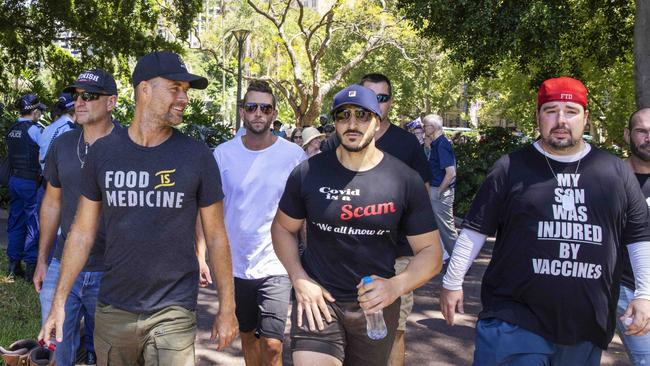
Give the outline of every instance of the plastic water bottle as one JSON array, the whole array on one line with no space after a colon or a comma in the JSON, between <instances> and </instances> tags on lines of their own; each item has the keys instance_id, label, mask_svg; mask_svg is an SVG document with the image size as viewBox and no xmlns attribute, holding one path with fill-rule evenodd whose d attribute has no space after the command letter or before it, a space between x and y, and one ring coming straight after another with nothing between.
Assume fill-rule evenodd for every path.
<instances>
[{"instance_id":1,"label":"plastic water bottle","mask_svg":"<svg viewBox=\"0 0 650 366\"><path fill-rule=\"evenodd\" d=\"M378 312L370 313L364 312L365 314L367 330L367 334L370 339L377 340L385 338L387 335L387 328L384 319L382 310L376 311ZM363 277L362 281L364 285L371 283L373 280L371 276Z\"/></svg>"}]
</instances>

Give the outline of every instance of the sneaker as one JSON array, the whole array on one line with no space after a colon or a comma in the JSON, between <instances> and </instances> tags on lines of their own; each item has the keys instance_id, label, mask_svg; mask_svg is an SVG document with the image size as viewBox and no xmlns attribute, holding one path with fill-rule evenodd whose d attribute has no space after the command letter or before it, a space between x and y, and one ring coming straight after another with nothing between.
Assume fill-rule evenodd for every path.
<instances>
[{"instance_id":1,"label":"sneaker","mask_svg":"<svg viewBox=\"0 0 650 366\"><path fill-rule=\"evenodd\" d=\"M96 355L94 351L88 351L87 353L85 365L96 365L97 361L96 359Z\"/></svg>"},{"instance_id":2,"label":"sneaker","mask_svg":"<svg viewBox=\"0 0 650 366\"><path fill-rule=\"evenodd\" d=\"M7 276L11 278L15 278L24 275L24 272L21 265L20 261L10 261L8 267Z\"/></svg>"}]
</instances>

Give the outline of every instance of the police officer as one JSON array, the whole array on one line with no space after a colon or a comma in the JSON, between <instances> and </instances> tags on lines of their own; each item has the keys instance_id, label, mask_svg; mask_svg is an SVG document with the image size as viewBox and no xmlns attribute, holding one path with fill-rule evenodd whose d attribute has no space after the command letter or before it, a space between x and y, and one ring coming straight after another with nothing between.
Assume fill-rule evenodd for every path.
<instances>
[{"instance_id":1,"label":"police officer","mask_svg":"<svg viewBox=\"0 0 650 366\"><path fill-rule=\"evenodd\" d=\"M21 117L10 128L6 136L6 141L11 169L9 182L10 206L7 228L8 236L7 254L9 259L8 276L13 277L22 273L21 260L26 263L25 279L31 282L36 264L38 252L38 191L40 186L41 170L38 159L39 155L38 139L43 129L38 122L45 107L34 94L26 94L15 103Z\"/></svg>"}]
</instances>

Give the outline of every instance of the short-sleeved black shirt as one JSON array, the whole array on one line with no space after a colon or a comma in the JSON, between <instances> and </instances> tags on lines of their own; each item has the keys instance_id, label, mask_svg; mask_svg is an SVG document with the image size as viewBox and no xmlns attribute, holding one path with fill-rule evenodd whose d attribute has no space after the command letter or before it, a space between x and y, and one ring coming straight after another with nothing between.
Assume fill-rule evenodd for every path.
<instances>
[{"instance_id":1,"label":"short-sleeved black shirt","mask_svg":"<svg viewBox=\"0 0 650 366\"><path fill-rule=\"evenodd\" d=\"M419 142L416 136L390 123L389 127L383 135L375 142L377 148L395 157L414 170L418 173L424 182L431 182L433 175L422 146ZM398 238L398 245L395 247L397 251L397 256L412 256L413 253L404 235ZM332 134L328 139L323 142L321 148L322 152L334 150L339 146L340 142L336 134Z\"/></svg>"},{"instance_id":2,"label":"short-sleeved black shirt","mask_svg":"<svg viewBox=\"0 0 650 366\"><path fill-rule=\"evenodd\" d=\"M648 210L644 197L630 168L618 158L594 147L579 163L564 163L548 160L531 145L503 157L495 164L477 193L463 226L488 235L497 234L492 259L483 277L481 295L483 307L480 318L495 317L518 325L542 336L555 343L569 345L588 340L605 349L613 336L622 265L620 260L621 246L650 239L648 232Z\"/></svg>"},{"instance_id":3,"label":"short-sleeved black shirt","mask_svg":"<svg viewBox=\"0 0 650 366\"><path fill-rule=\"evenodd\" d=\"M54 252L54 257L61 260L64 244L74 218L81 193L82 179L82 172L81 165L86 154L82 139L82 127L65 132L53 141L47 154L44 175L45 179L53 186L61 189L62 196L60 226L61 231ZM83 271L104 271L103 257L105 244L105 234L103 220L97 230L94 244L87 262ZM113 131L121 127L117 123Z\"/></svg>"},{"instance_id":4,"label":"short-sleeved black shirt","mask_svg":"<svg viewBox=\"0 0 650 366\"><path fill-rule=\"evenodd\" d=\"M628 250L625 245L622 249L623 272L622 273L621 283L630 289L635 290L635 281ZM637 179L648 204L650 205L650 174L644 174L634 173Z\"/></svg>"},{"instance_id":5,"label":"short-sleeved black shirt","mask_svg":"<svg viewBox=\"0 0 650 366\"><path fill-rule=\"evenodd\" d=\"M308 240L308 245L302 259L304 267L308 274L329 291L338 301L357 301L356 286L363 276L374 274L386 278L394 276L395 247L398 232L408 235L419 235L436 229L430 202L423 183L417 173L389 154L385 154L380 163L369 171L357 172L346 169L338 160L335 149L317 155L302 163L293 170L288 179L279 207L285 214L297 219L306 219Z\"/></svg>"},{"instance_id":6,"label":"short-sleeved black shirt","mask_svg":"<svg viewBox=\"0 0 650 366\"><path fill-rule=\"evenodd\" d=\"M218 167L209 149L203 144L174 130L171 136L159 146L145 147L136 144L128 137L128 129L121 129L96 142L90 151L83 169L84 184L80 192L90 200L101 201L106 230L105 270L98 300L118 308L137 313L151 313L172 305L178 305L190 309L195 309L198 292L198 264L195 253L194 231L198 208L209 206L223 198Z\"/></svg>"}]
</instances>

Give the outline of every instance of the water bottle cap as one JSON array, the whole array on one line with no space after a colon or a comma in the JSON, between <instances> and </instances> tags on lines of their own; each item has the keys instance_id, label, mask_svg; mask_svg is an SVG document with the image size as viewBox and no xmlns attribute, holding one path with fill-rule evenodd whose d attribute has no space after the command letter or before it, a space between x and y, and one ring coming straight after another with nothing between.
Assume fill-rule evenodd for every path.
<instances>
[{"instance_id":1,"label":"water bottle cap","mask_svg":"<svg viewBox=\"0 0 650 366\"><path fill-rule=\"evenodd\" d=\"M362 278L363 285L368 284L373 282L373 278L370 276L366 276Z\"/></svg>"}]
</instances>

